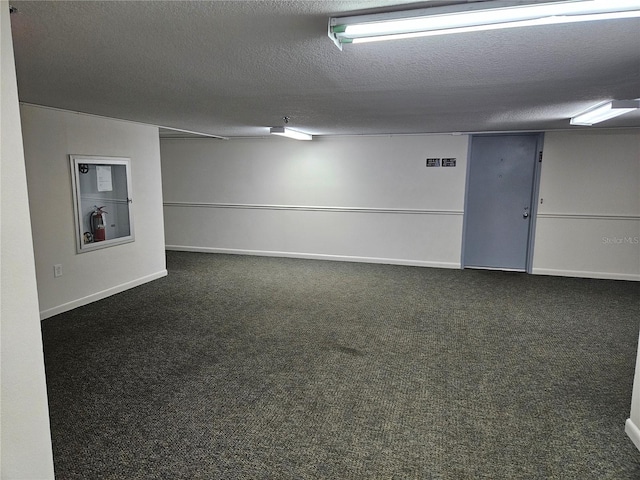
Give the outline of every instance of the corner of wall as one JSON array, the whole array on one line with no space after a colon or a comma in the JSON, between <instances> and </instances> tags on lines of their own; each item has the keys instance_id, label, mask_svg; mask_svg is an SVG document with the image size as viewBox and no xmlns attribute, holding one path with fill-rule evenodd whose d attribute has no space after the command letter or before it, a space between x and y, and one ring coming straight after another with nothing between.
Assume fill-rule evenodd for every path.
<instances>
[{"instance_id":1,"label":"corner of wall","mask_svg":"<svg viewBox=\"0 0 640 480\"><path fill-rule=\"evenodd\" d=\"M1 84L0 95L2 118L0 125L0 154L1 160L0 191L1 221L0 248L2 261L0 291L2 299L0 310L2 329L0 353L1 359L0 409L2 417L0 475L3 479L54 479L54 473L41 332L38 317L38 303L25 170L17 89L8 2L1 0L0 5Z\"/></svg>"},{"instance_id":2,"label":"corner of wall","mask_svg":"<svg viewBox=\"0 0 640 480\"><path fill-rule=\"evenodd\" d=\"M159 136L157 127L29 105L22 105L24 146L28 185L39 300L42 319L160 277L166 273ZM131 216L135 232L135 241L81 253L76 252L76 236L69 154L80 154L91 156L130 158L132 190ZM63 276L59 279L54 276L54 265L62 265Z\"/></svg>"}]
</instances>

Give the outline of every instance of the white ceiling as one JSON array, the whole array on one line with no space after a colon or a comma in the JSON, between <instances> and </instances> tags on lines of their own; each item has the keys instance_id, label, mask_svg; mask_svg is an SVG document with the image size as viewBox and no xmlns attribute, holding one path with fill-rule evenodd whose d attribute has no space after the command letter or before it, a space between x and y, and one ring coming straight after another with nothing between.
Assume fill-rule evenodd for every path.
<instances>
[{"instance_id":1,"label":"white ceiling","mask_svg":"<svg viewBox=\"0 0 640 480\"><path fill-rule=\"evenodd\" d=\"M569 129L569 117L602 100L640 98L640 19L613 20L451 35L359 45L347 45L341 52L326 35L329 16L343 16L360 10L379 11L409 4L411 8L462 2L404 2L396 0L140 1L10 1L19 10L11 16L20 101L29 103L228 137L266 135L269 127L282 125L282 116L290 116L292 127L315 134L385 134ZM640 127L640 113L633 113L602 123L600 127Z\"/></svg>"}]
</instances>

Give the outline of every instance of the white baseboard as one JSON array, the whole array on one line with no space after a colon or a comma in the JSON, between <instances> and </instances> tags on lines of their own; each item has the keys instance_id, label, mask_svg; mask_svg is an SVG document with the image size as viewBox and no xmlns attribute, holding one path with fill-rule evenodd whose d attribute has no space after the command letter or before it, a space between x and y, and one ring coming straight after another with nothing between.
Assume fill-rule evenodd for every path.
<instances>
[{"instance_id":1,"label":"white baseboard","mask_svg":"<svg viewBox=\"0 0 640 480\"><path fill-rule=\"evenodd\" d=\"M168 273L166 269L161 271L110 288L84 297L40 312L40 319L43 320L53 316L96 301L127 290L132 288L166 276Z\"/></svg>"},{"instance_id":2,"label":"white baseboard","mask_svg":"<svg viewBox=\"0 0 640 480\"><path fill-rule=\"evenodd\" d=\"M629 438L632 440L636 447L640 450L640 430L630 418L627 418L625 425L625 431Z\"/></svg>"},{"instance_id":3,"label":"white baseboard","mask_svg":"<svg viewBox=\"0 0 640 480\"><path fill-rule=\"evenodd\" d=\"M165 250L177 251L247 255L307 259L367 263L429 267L436 268L460 269L462 264L451 262L438 262L403 259L353 256L291 252L250 250L206 247L166 245Z\"/></svg>"},{"instance_id":4,"label":"white baseboard","mask_svg":"<svg viewBox=\"0 0 640 480\"><path fill-rule=\"evenodd\" d=\"M564 276L571 277L621 280L636 281L640 281L640 274L628 274L622 273L602 272L580 271L538 268L533 268L532 273L538 275Z\"/></svg>"}]
</instances>

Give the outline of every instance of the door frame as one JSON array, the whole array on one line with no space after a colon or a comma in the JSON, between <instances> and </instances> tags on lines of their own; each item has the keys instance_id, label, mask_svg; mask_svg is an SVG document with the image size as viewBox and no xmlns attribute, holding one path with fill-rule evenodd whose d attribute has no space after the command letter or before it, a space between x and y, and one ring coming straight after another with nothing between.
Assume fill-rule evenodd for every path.
<instances>
[{"instance_id":1,"label":"door frame","mask_svg":"<svg viewBox=\"0 0 640 480\"><path fill-rule=\"evenodd\" d=\"M492 133L470 134L468 140L466 173L465 176L465 190L463 220L461 251L461 269L465 269L465 242L467 226L468 196L472 151L473 138L478 137L493 137L522 136L524 135L537 137L536 146L536 156L533 177L533 181L531 197L531 207L530 212L531 218L529 226L525 272L531 274L533 267L533 260L536 226L539 201L540 181L543 154L544 140L544 132L507 132L503 133ZM491 267L487 267L487 269L496 269Z\"/></svg>"}]
</instances>

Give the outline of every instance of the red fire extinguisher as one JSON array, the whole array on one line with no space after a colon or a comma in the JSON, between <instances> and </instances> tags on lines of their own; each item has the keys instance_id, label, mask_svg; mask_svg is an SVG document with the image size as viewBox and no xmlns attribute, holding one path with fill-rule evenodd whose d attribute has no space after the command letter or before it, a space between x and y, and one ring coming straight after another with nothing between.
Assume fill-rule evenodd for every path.
<instances>
[{"instance_id":1,"label":"red fire extinguisher","mask_svg":"<svg viewBox=\"0 0 640 480\"><path fill-rule=\"evenodd\" d=\"M105 206L98 207L94 205L94 210L91 214L90 219L91 234L92 233L94 242L104 241L106 238L106 233L103 214L109 213L102 210Z\"/></svg>"}]
</instances>

